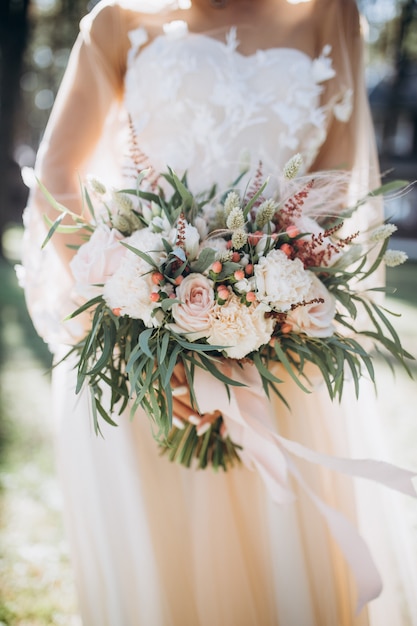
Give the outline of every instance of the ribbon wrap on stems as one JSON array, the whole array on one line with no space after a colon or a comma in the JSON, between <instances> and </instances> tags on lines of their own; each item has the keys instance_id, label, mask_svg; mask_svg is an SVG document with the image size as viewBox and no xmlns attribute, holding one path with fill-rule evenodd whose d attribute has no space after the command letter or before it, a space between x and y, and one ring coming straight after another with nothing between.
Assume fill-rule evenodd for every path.
<instances>
[{"instance_id":1,"label":"ribbon wrap on stems","mask_svg":"<svg viewBox=\"0 0 417 626\"><path fill-rule=\"evenodd\" d=\"M230 361L221 361L218 368L227 376L246 385L242 387L229 387L230 398L224 384L201 368L196 368L194 385L199 408L202 413L221 411L231 439L243 448L240 454L242 461L247 467L258 471L273 500L279 504L291 502L296 498L291 485L291 477L309 497L323 517L331 533L338 544L355 578L357 589L357 612L361 610L365 604L379 596L382 589L382 581L367 545L353 524L342 514L324 502L310 487L304 479L295 462L296 458L354 477L366 478L411 496L417 495L411 480L416 474L385 462L366 459L354 460L321 454L278 434L270 418L271 410L270 402L265 393L256 367L247 363L242 367Z\"/></svg>"}]
</instances>

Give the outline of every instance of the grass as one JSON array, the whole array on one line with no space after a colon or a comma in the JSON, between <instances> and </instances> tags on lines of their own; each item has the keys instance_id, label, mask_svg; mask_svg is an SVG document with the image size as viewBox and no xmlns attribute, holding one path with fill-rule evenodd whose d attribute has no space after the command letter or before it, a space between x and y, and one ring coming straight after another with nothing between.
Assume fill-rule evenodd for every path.
<instances>
[{"instance_id":1,"label":"grass","mask_svg":"<svg viewBox=\"0 0 417 626\"><path fill-rule=\"evenodd\" d=\"M61 497L55 474L52 440L52 424L49 409L50 394L49 375L51 357L46 347L36 334L26 311L22 292L17 284L12 266L5 261L0 261L0 318L1 322L0 343L0 467L1 503L0 532L2 548L0 562L0 624L10 626L42 626L51 625L74 626L79 623L76 616L75 592L61 517Z\"/></svg>"}]
</instances>

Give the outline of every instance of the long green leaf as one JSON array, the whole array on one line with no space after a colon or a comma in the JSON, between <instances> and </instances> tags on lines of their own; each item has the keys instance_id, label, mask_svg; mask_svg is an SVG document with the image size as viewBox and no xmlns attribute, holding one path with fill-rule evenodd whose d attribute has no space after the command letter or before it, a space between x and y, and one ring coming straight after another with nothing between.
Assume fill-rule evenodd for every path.
<instances>
[{"instance_id":1,"label":"long green leaf","mask_svg":"<svg viewBox=\"0 0 417 626\"><path fill-rule=\"evenodd\" d=\"M159 272L159 267L158 265L151 256L126 243L126 242L121 241L121 244L135 254L140 257L144 260L152 267L158 270Z\"/></svg>"},{"instance_id":2,"label":"long green leaf","mask_svg":"<svg viewBox=\"0 0 417 626\"><path fill-rule=\"evenodd\" d=\"M245 206L243 209L243 214L246 219L250 211L268 184L269 183L269 179L268 178Z\"/></svg>"},{"instance_id":3,"label":"long green leaf","mask_svg":"<svg viewBox=\"0 0 417 626\"><path fill-rule=\"evenodd\" d=\"M151 350L149 346L149 341L151 338L152 334L155 330L152 328L150 328L143 331L142 332L139 336L139 346L142 351L150 358L148 359L153 359L154 355Z\"/></svg>"},{"instance_id":4,"label":"long green leaf","mask_svg":"<svg viewBox=\"0 0 417 626\"><path fill-rule=\"evenodd\" d=\"M297 375L295 374L294 370L287 357L285 353L282 349L278 341L274 342L274 349L276 353L278 358L282 363L287 371L299 387L306 393L311 393L311 390L304 386Z\"/></svg>"}]
</instances>

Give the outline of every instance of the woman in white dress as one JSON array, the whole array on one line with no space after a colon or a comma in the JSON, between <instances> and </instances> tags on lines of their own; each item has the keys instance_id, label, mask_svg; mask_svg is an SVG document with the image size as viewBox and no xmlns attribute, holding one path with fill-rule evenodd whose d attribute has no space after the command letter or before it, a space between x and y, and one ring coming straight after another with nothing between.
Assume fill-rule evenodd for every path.
<instances>
[{"instance_id":1,"label":"woman in white dress","mask_svg":"<svg viewBox=\"0 0 417 626\"><path fill-rule=\"evenodd\" d=\"M305 169L351 168L357 190L376 187L377 167L362 72L358 13L353 0L195 0L191 2L139 1L101 2L84 20L39 153L37 173L50 192L67 207L80 212L79 178L89 171L116 185L122 182L124 155L127 150L126 117L132 118L141 150L156 171L166 171L167 165L187 174L192 191L204 190L216 181L221 189L237 176L241 160L249 161L252 175L262 159L264 175L275 175L296 151L303 155ZM385 589L382 597L356 614L357 588L347 561L309 491L357 524L356 504L351 480L313 463L298 462L299 479L292 484L298 499L282 506L273 503L258 473L243 467L219 474L182 468L159 456L146 418L139 413L132 422L122 416L119 428L104 428L104 439L93 433L87 392L75 398L73 365L66 361L54 369L53 382L58 460L65 498L66 517L84 626L366 626L417 624L406 590L394 576L395 562L379 557ZM33 189L26 219L25 285L29 307L39 333L49 342L59 358L82 329L60 321L75 308L68 264L72 254L64 235L57 235L41 254L39 248L44 236L42 213L54 213L37 189ZM341 406L331 404L322 388L307 397L288 379L284 390L292 412L274 400L269 415L278 433L319 452L339 456L350 456L347 429L350 416L357 429L361 407L349 394ZM365 225L378 220L378 207L368 207L360 218Z\"/></svg>"}]
</instances>

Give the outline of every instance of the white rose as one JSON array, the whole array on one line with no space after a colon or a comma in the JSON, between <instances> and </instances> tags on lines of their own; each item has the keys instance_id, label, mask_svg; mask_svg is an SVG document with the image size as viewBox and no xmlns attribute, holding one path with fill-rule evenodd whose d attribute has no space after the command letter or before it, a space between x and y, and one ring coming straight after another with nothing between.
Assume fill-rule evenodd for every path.
<instances>
[{"instance_id":1,"label":"white rose","mask_svg":"<svg viewBox=\"0 0 417 626\"><path fill-rule=\"evenodd\" d=\"M321 299L325 302L317 302L298 307L289 313L286 320L293 328L294 332L304 333L311 337L325 338L333 335L334 331L333 322L336 311L336 302L334 296L330 293L317 276L311 273L312 282L311 287L307 295L306 300Z\"/></svg>"},{"instance_id":2,"label":"white rose","mask_svg":"<svg viewBox=\"0 0 417 626\"><path fill-rule=\"evenodd\" d=\"M290 260L282 250L273 250L265 257L261 257L255 266L254 273L256 280L256 294L259 301L264 303L279 311L287 311L294 304L304 301L311 286L311 278L310 273L305 271L302 262L298 259Z\"/></svg>"},{"instance_id":3,"label":"white rose","mask_svg":"<svg viewBox=\"0 0 417 626\"><path fill-rule=\"evenodd\" d=\"M211 332L207 339L210 345L224 346L224 351L228 357L239 359L258 349L269 341L273 331L274 323L272 319L265 317L265 306L253 304L249 307L241 303L239 298L234 295L223 305L216 305L213 310L211 324Z\"/></svg>"},{"instance_id":4,"label":"white rose","mask_svg":"<svg viewBox=\"0 0 417 626\"><path fill-rule=\"evenodd\" d=\"M247 278L243 278L243 279L236 282L234 286L236 290L240 293L246 293L250 291L254 291L256 288L256 281L254 277L250 277L249 279Z\"/></svg>"},{"instance_id":5,"label":"white rose","mask_svg":"<svg viewBox=\"0 0 417 626\"><path fill-rule=\"evenodd\" d=\"M166 236L168 235L170 230L171 226L168 220L165 215L163 216L157 216L153 217L149 224L150 229L156 233L161 233Z\"/></svg>"},{"instance_id":6,"label":"white rose","mask_svg":"<svg viewBox=\"0 0 417 626\"><path fill-rule=\"evenodd\" d=\"M200 241L200 237L199 232L192 224L187 224L185 230L185 249L188 256L190 260L194 260L197 256L199 251Z\"/></svg>"},{"instance_id":7,"label":"white rose","mask_svg":"<svg viewBox=\"0 0 417 626\"><path fill-rule=\"evenodd\" d=\"M109 307L113 309L120 309L120 314L136 319L141 319L147 327L160 325L159 317L151 314L160 305L151 301L150 294L158 289L152 282L152 275L153 267L135 253L128 251L119 268L107 282L104 289L104 298ZM126 241L133 247L145 252L155 261L159 263L165 254L162 243L161 236L151 232L147 227L135 233Z\"/></svg>"},{"instance_id":8,"label":"white rose","mask_svg":"<svg viewBox=\"0 0 417 626\"><path fill-rule=\"evenodd\" d=\"M90 299L102 293L102 288L94 286L104 284L116 271L126 253L126 248L119 243L123 238L120 232L115 229L111 229L104 224L100 224L95 230L88 241L82 245L80 247L70 263L70 267L75 280L75 290L83 297Z\"/></svg>"},{"instance_id":9,"label":"white rose","mask_svg":"<svg viewBox=\"0 0 417 626\"><path fill-rule=\"evenodd\" d=\"M266 248L268 243L270 243L271 239L268 235L263 235L259 240L257 244L256 245L256 253L260 256L264 254Z\"/></svg>"},{"instance_id":10,"label":"white rose","mask_svg":"<svg viewBox=\"0 0 417 626\"><path fill-rule=\"evenodd\" d=\"M174 329L180 332L192 333L191 340L195 340L208 335L211 324L211 319L210 315L215 304L213 282L201 274L189 274L176 289L176 296L181 302L173 305L172 310L174 319L178 328Z\"/></svg>"},{"instance_id":11,"label":"white rose","mask_svg":"<svg viewBox=\"0 0 417 626\"><path fill-rule=\"evenodd\" d=\"M184 235L185 239L184 244L185 250L189 259L194 260L197 256L199 251L200 241L200 236L198 230L193 225L186 223ZM176 245L177 240L178 236L178 228L173 228L169 234L168 240L172 245Z\"/></svg>"}]
</instances>

